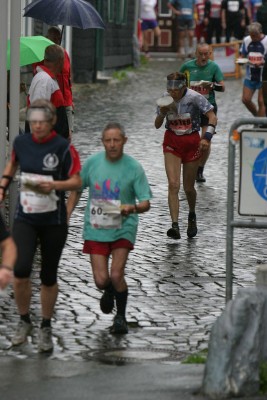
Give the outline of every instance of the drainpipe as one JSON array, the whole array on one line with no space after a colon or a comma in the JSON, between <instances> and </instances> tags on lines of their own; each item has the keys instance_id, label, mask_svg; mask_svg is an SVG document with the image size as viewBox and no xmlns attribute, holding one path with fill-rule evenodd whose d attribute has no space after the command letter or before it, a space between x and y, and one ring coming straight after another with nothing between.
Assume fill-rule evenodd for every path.
<instances>
[{"instance_id":1,"label":"drainpipe","mask_svg":"<svg viewBox=\"0 0 267 400\"><path fill-rule=\"evenodd\" d=\"M6 134L7 105L7 73L6 69L7 53L7 42L8 34L7 36L8 26L8 4L7 0L2 0L1 4L0 23L1 28L0 47L0 57L1 61L0 66L0 175L1 177L6 163L6 149L7 145Z\"/></svg>"},{"instance_id":2,"label":"drainpipe","mask_svg":"<svg viewBox=\"0 0 267 400\"><path fill-rule=\"evenodd\" d=\"M10 78L10 101L11 109L10 107L9 130L9 136L10 144L12 144L19 131L19 103L20 95L19 97L20 81L20 44L21 22L21 0L12 0L11 5L10 22L10 57L11 61ZM15 210L17 198L17 182L13 181L10 186L9 191L9 209L10 227L13 221ZM9 150L11 156L12 145Z\"/></svg>"},{"instance_id":3,"label":"drainpipe","mask_svg":"<svg viewBox=\"0 0 267 400\"><path fill-rule=\"evenodd\" d=\"M96 29L95 36L95 46L94 63L93 78L93 82L97 82L97 72L99 71L103 71L104 67L104 50L103 52L104 44L104 29ZM96 9L99 13L102 17L103 15L103 1L101 0L97 0L96 3Z\"/></svg>"}]
</instances>

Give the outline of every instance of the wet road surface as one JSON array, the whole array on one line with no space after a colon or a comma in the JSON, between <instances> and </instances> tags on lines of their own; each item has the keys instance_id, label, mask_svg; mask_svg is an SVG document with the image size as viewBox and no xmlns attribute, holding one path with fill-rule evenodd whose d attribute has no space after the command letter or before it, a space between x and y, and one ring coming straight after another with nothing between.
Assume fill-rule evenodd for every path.
<instances>
[{"instance_id":1,"label":"wet road surface","mask_svg":"<svg viewBox=\"0 0 267 400\"><path fill-rule=\"evenodd\" d=\"M157 131L154 127L155 101L165 90L165 76L180 67L175 58L158 58L150 61L149 65L131 74L127 80L106 85L76 85L74 89L76 110L75 119L75 130L73 141L80 153L82 161L101 149L100 133L106 122L117 121L124 125L129 139L125 151L139 160L145 169L153 192L152 208L149 212L140 216L139 233L135 248L129 258L126 274L129 290L127 317L130 328L127 336L111 336L108 330L114 316L102 314L99 307L100 291L95 288L89 263L88 256L82 254L82 223L86 197L83 196L71 219L68 241L63 254L59 271L59 284L60 290L53 320L53 330L55 349L50 358L64 360L74 360L106 357L105 352L123 349L128 351L128 357L134 357L131 352L136 352L137 359L147 352L149 358L160 352L164 353L163 359L172 362L179 361L187 355L207 348L211 326L225 306L225 267L228 134L230 126L236 118L250 116L241 103L242 80L226 79L226 93L216 93L218 108L218 128L212 144L212 152L205 170L206 183L196 185L198 194L197 205L198 236L189 240L186 235L188 207L182 190L180 196L181 201L180 220L181 240L177 241L167 238L166 231L171 226L167 202L167 186L162 151L163 127ZM17 348L11 348L11 337L18 320L12 289L7 298L0 298L1 315L0 328L0 355L22 359L39 357L37 353L37 328L40 322L38 257L37 256L33 279L32 319L36 329L28 343ZM234 294L239 288L254 285L256 264L266 262L266 230L236 229L234 243Z\"/></svg>"}]
</instances>

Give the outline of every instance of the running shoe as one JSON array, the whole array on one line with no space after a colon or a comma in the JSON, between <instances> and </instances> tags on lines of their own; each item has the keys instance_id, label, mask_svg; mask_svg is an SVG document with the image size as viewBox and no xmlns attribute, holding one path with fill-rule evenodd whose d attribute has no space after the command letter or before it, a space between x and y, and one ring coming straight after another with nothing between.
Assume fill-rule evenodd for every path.
<instances>
[{"instance_id":1,"label":"running shoe","mask_svg":"<svg viewBox=\"0 0 267 400\"><path fill-rule=\"evenodd\" d=\"M100 308L103 313L107 314L111 313L114 307L114 296L113 292L105 290L100 300Z\"/></svg>"},{"instance_id":2,"label":"running shoe","mask_svg":"<svg viewBox=\"0 0 267 400\"><path fill-rule=\"evenodd\" d=\"M177 240L181 238L179 228L178 223L174 223L176 222L172 223L172 227L167 231L167 236Z\"/></svg>"},{"instance_id":3,"label":"running shoe","mask_svg":"<svg viewBox=\"0 0 267 400\"><path fill-rule=\"evenodd\" d=\"M45 328L40 328L39 333L39 339L38 348L38 352L49 352L53 350L52 332L52 328L50 327L43 327Z\"/></svg>"},{"instance_id":4,"label":"running shoe","mask_svg":"<svg viewBox=\"0 0 267 400\"><path fill-rule=\"evenodd\" d=\"M192 238L196 236L197 234L197 230L196 217L195 215L193 216L189 216L188 219L188 223L187 234L188 238Z\"/></svg>"},{"instance_id":5,"label":"running shoe","mask_svg":"<svg viewBox=\"0 0 267 400\"><path fill-rule=\"evenodd\" d=\"M16 346L22 344L27 341L27 336L29 336L33 328L31 323L28 323L22 320L21 319L18 323L15 333L11 340L12 344L12 345Z\"/></svg>"},{"instance_id":6,"label":"running shoe","mask_svg":"<svg viewBox=\"0 0 267 400\"><path fill-rule=\"evenodd\" d=\"M110 333L115 334L127 334L128 332L128 327L126 319L121 315L117 314L114 318L113 324L111 328L110 329Z\"/></svg>"}]
</instances>

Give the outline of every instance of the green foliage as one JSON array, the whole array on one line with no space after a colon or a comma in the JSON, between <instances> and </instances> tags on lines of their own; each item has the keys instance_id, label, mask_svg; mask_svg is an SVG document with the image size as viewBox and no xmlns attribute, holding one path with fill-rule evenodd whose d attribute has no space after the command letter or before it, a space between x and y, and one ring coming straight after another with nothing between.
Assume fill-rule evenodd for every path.
<instances>
[{"instance_id":1,"label":"green foliage","mask_svg":"<svg viewBox=\"0 0 267 400\"><path fill-rule=\"evenodd\" d=\"M120 69L113 72L112 77L114 79L121 81L127 78L129 73L134 72L135 72L139 69L131 66L129 66L124 69ZM146 67L148 66L148 62L147 58L143 55L141 55L140 58L140 67Z\"/></svg>"},{"instance_id":2,"label":"green foliage","mask_svg":"<svg viewBox=\"0 0 267 400\"><path fill-rule=\"evenodd\" d=\"M208 350L206 349L204 350L203 350L198 353L189 355L187 358L182 361L182 364L205 364L207 358Z\"/></svg>"},{"instance_id":3,"label":"green foliage","mask_svg":"<svg viewBox=\"0 0 267 400\"><path fill-rule=\"evenodd\" d=\"M116 70L118 71L113 72L112 76L113 78L121 81L121 80L125 79L127 75L125 70Z\"/></svg>"},{"instance_id":4,"label":"green foliage","mask_svg":"<svg viewBox=\"0 0 267 400\"><path fill-rule=\"evenodd\" d=\"M263 394L267 393L267 362L264 362L260 363L259 371L260 387L260 393Z\"/></svg>"},{"instance_id":5,"label":"green foliage","mask_svg":"<svg viewBox=\"0 0 267 400\"><path fill-rule=\"evenodd\" d=\"M140 58L140 62L142 66L144 65L148 65L149 61L144 55L141 55Z\"/></svg>"}]
</instances>

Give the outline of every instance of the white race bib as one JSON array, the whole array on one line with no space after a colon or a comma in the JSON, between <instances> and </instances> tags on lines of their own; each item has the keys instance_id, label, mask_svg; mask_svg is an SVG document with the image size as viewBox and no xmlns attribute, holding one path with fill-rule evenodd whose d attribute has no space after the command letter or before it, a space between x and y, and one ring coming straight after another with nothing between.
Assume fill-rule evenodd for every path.
<instances>
[{"instance_id":1,"label":"white race bib","mask_svg":"<svg viewBox=\"0 0 267 400\"><path fill-rule=\"evenodd\" d=\"M90 222L91 226L97 229L120 229L122 224L121 207L121 200L103 199L91 199L90 206Z\"/></svg>"},{"instance_id":2,"label":"white race bib","mask_svg":"<svg viewBox=\"0 0 267 400\"><path fill-rule=\"evenodd\" d=\"M191 16L192 14L192 9L190 8L181 8L181 12L183 16Z\"/></svg>"},{"instance_id":3,"label":"white race bib","mask_svg":"<svg viewBox=\"0 0 267 400\"><path fill-rule=\"evenodd\" d=\"M209 96L210 90L208 86L201 86L198 81L191 81L190 84L190 89L191 89L199 93L205 97L208 98Z\"/></svg>"},{"instance_id":4,"label":"white race bib","mask_svg":"<svg viewBox=\"0 0 267 400\"><path fill-rule=\"evenodd\" d=\"M22 172L20 179L21 183L20 196L20 203L23 209L23 212L27 214L36 213L44 213L54 211L57 209L57 202L58 198L56 195L55 190L48 194L43 194L39 192L36 188L37 184L44 182L53 181L53 177L49 175L42 175L27 173Z\"/></svg>"},{"instance_id":5,"label":"white race bib","mask_svg":"<svg viewBox=\"0 0 267 400\"><path fill-rule=\"evenodd\" d=\"M177 115L173 116L169 114L168 113L169 127L175 134L179 135L190 134L192 131L192 122L190 113L185 113L183 114Z\"/></svg>"},{"instance_id":6,"label":"white race bib","mask_svg":"<svg viewBox=\"0 0 267 400\"><path fill-rule=\"evenodd\" d=\"M234 1L235 0L231 1L228 1L228 11L231 12L237 12L239 9L239 1Z\"/></svg>"}]
</instances>

